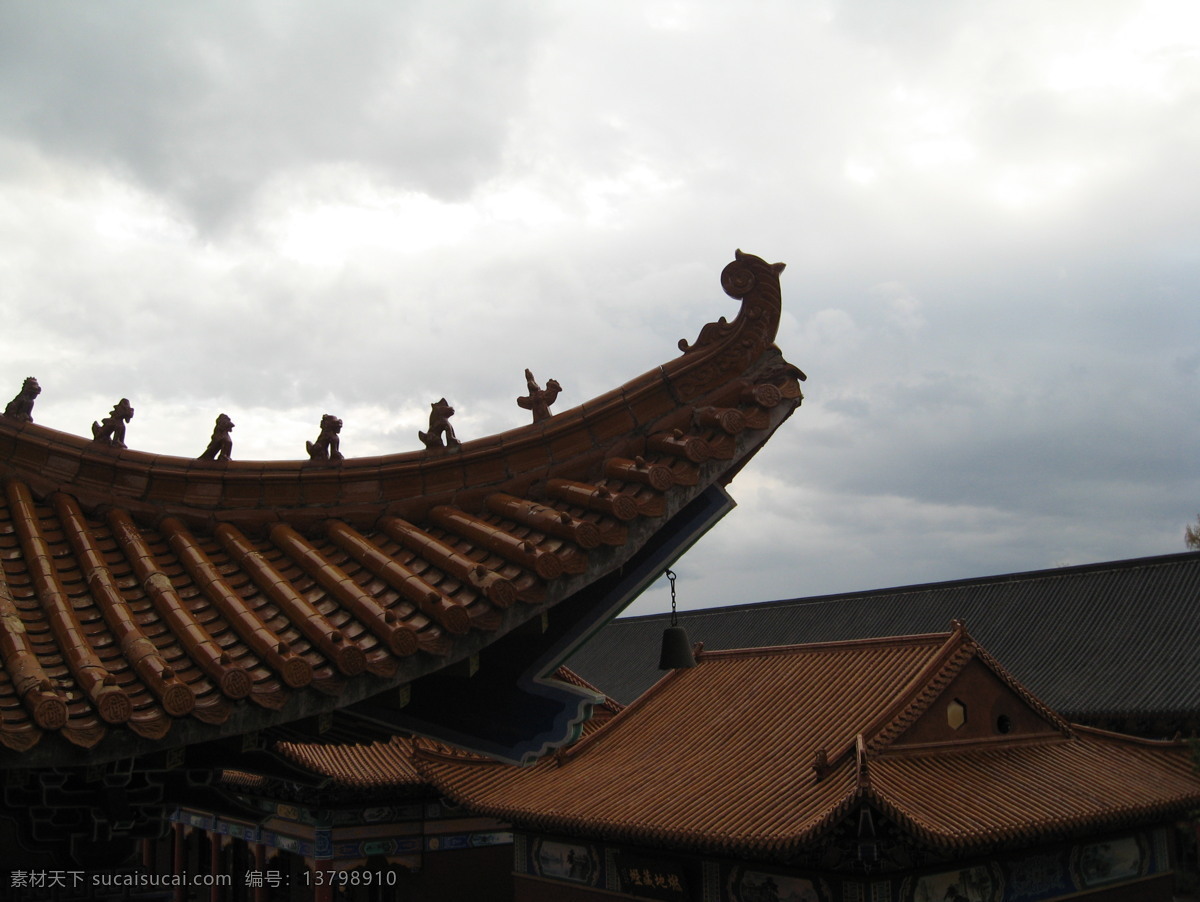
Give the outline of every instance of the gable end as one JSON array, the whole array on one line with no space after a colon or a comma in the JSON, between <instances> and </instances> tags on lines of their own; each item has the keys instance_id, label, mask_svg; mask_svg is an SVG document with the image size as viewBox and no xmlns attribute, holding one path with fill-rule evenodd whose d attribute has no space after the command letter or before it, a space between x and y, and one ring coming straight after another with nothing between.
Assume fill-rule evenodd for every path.
<instances>
[{"instance_id":1,"label":"gable end","mask_svg":"<svg viewBox=\"0 0 1200 902\"><path fill-rule=\"evenodd\" d=\"M1065 735L1060 726L1048 718L977 656L969 660L914 722L889 744L889 750L897 751L935 745L1052 738Z\"/></svg>"}]
</instances>

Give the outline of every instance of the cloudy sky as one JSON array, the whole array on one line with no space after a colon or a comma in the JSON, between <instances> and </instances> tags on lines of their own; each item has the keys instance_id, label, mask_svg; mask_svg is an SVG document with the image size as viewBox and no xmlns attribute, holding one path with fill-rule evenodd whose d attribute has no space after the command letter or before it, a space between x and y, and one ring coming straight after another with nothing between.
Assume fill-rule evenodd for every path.
<instances>
[{"instance_id":1,"label":"cloudy sky","mask_svg":"<svg viewBox=\"0 0 1200 902\"><path fill-rule=\"evenodd\" d=\"M747 0L743 3L551 0L21 3L0 1L0 384L10 398L27 374L41 380L37 422L79 435L126 395L137 410L126 440L140 450L196 457L220 411L232 416L237 459L299 459L324 412L343 417L342 449L351 456L417 449L431 400L449 398L460 438L475 437L522 424L523 368L563 383L565 410L676 355L676 341L736 309L717 281L736 247L786 264L781 349L809 375L804 405L732 486L739 506L676 565L680 606L690 608L983 575L1183 550L1182 529L1200 511L1200 4L1114 0ZM630 611L665 610L662 582Z\"/></svg>"}]
</instances>

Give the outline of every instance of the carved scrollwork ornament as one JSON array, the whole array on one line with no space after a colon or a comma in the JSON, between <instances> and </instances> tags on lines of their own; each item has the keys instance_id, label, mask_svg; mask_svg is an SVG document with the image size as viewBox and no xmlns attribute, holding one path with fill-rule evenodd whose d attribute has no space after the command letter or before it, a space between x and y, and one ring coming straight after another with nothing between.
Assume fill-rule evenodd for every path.
<instances>
[{"instance_id":1,"label":"carved scrollwork ornament","mask_svg":"<svg viewBox=\"0 0 1200 902\"><path fill-rule=\"evenodd\" d=\"M753 271L748 267L743 265L739 259L727 265L722 272L720 280L723 290L730 296L736 299L742 299L754 289L756 281Z\"/></svg>"},{"instance_id":2,"label":"carved scrollwork ornament","mask_svg":"<svg viewBox=\"0 0 1200 902\"><path fill-rule=\"evenodd\" d=\"M726 293L740 300L741 307L737 316L730 322L722 316L717 322L704 325L694 344L681 339L679 346L683 353L695 357L697 365L675 383L677 390L686 398L699 394L740 368L746 368L754 358L771 348L778 327L781 307L779 275L786 267L783 263L771 264L760 258L737 250L735 261L727 265L721 274L721 284Z\"/></svg>"},{"instance_id":3,"label":"carved scrollwork ornament","mask_svg":"<svg viewBox=\"0 0 1200 902\"><path fill-rule=\"evenodd\" d=\"M754 270L754 264L765 264L761 259L744 253L740 249L735 251L735 260L725 266L721 274L721 284L724 291L730 296L742 300L754 290L758 282L757 276ZM786 265L782 263L766 264L776 277L783 272Z\"/></svg>"}]
</instances>

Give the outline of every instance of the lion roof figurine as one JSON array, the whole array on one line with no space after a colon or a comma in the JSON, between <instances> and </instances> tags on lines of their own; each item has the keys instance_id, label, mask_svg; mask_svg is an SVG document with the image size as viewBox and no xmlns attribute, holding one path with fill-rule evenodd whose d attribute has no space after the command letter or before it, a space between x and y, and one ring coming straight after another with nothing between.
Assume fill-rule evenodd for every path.
<instances>
[{"instance_id":1,"label":"lion roof figurine","mask_svg":"<svg viewBox=\"0 0 1200 902\"><path fill-rule=\"evenodd\" d=\"M314 442L306 442L306 449L312 461L341 461L343 457L339 450L340 439L339 434L343 425L342 420L330 414L324 414L321 420L319 438Z\"/></svg>"},{"instance_id":2,"label":"lion roof figurine","mask_svg":"<svg viewBox=\"0 0 1200 902\"><path fill-rule=\"evenodd\" d=\"M30 376L25 379L19 393L7 405L4 411L4 416L24 422L33 423L32 411L35 400L42 390L35 377Z\"/></svg>"}]
</instances>

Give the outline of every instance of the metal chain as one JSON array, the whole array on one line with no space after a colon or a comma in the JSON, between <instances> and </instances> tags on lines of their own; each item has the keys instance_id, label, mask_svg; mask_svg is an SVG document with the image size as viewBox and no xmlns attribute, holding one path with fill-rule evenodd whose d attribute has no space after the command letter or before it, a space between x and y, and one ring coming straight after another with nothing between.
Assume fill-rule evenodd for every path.
<instances>
[{"instance_id":1,"label":"metal chain","mask_svg":"<svg viewBox=\"0 0 1200 902\"><path fill-rule=\"evenodd\" d=\"M671 626L674 627L677 625L676 600L676 586L675 588L676 574L668 568L665 573L670 583L671 603Z\"/></svg>"}]
</instances>

